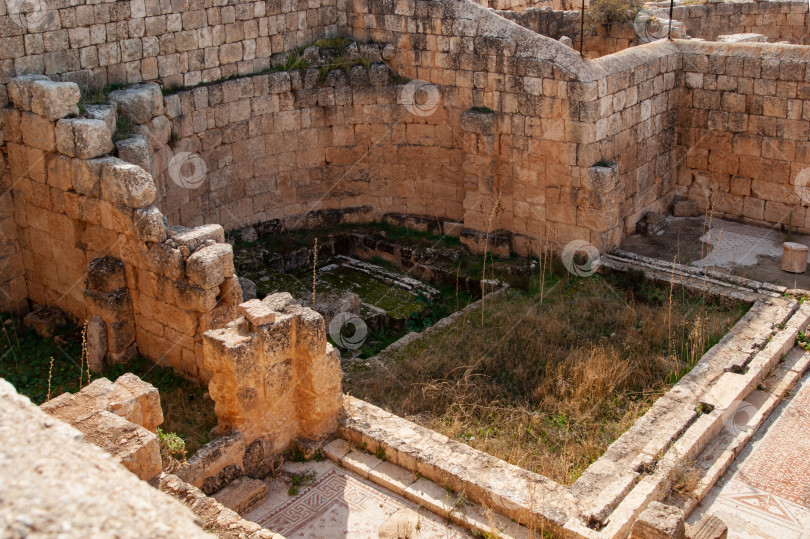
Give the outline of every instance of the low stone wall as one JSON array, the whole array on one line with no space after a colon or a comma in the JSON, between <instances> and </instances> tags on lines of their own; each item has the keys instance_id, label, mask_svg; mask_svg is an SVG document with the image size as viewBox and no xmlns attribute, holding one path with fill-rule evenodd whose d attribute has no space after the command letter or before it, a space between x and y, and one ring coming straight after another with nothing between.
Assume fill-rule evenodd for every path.
<instances>
[{"instance_id":1,"label":"low stone wall","mask_svg":"<svg viewBox=\"0 0 810 539\"><path fill-rule=\"evenodd\" d=\"M152 204L157 190L151 176L144 168L107 155L113 148L110 126L104 119L66 117L78 113L79 88L73 83L54 83L41 76L16 79L9 87L15 107L3 109L15 213L26 276L28 298L39 305L58 306L80 321L98 315L107 331L108 362L129 359L136 350L156 362L173 366L190 377L208 379L202 365L202 332L232 320L242 292L233 273L232 246L225 244L222 227L217 225L188 230L166 230L162 214ZM115 96L122 111L132 116L143 113L144 137L169 136L160 121L151 121L163 113L159 88L146 86Z\"/></svg>"}]
</instances>

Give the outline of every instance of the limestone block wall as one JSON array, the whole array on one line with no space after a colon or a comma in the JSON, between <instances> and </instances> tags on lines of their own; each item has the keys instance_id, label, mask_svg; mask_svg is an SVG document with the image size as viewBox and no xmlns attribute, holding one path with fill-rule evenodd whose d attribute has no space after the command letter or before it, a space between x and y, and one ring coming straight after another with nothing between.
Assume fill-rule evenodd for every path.
<instances>
[{"instance_id":1,"label":"limestone block wall","mask_svg":"<svg viewBox=\"0 0 810 539\"><path fill-rule=\"evenodd\" d=\"M766 35L769 42L784 41L797 44L810 44L810 36L808 29L810 22L807 3L799 0L728 2L716 2L692 5L676 5L673 11L673 18L684 23L688 36L713 41L720 35L740 33L756 33ZM662 6L668 14L668 6Z\"/></svg>"},{"instance_id":2,"label":"limestone block wall","mask_svg":"<svg viewBox=\"0 0 810 539\"><path fill-rule=\"evenodd\" d=\"M167 87L189 85L252 73L269 66L272 57L324 36L339 33L340 13L336 0L245 2L204 0L192 2L184 1L133 0L117 2L39 2L32 5L19 2L5 2L0 13L0 105L6 103L5 83L17 75L44 74L63 80L79 82L82 86L97 87L109 83L136 83L144 81L158 81Z\"/></svg>"},{"instance_id":3,"label":"limestone block wall","mask_svg":"<svg viewBox=\"0 0 810 539\"><path fill-rule=\"evenodd\" d=\"M506 10L496 12L501 16L535 32L558 40L565 35L573 40L573 48L578 51L580 38L580 15L579 6L574 6L577 10L553 10L534 8L530 8L520 11ZM598 58L605 55L614 53L642 43L632 23L614 23L608 27L602 26L598 27L595 34L586 34L583 46L583 54L588 58Z\"/></svg>"},{"instance_id":4,"label":"limestone block wall","mask_svg":"<svg viewBox=\"0 0 810 539\"><path fill-rule=\"evenodd\" d=\"M308 226L307 215L321 211L341 210L347 218L370 221L390 212L457 220L462 218L463 187L459 176L463 155L460 136L449 124L446 109L440 106L426 118L412 113L402 103L402 93L408 91L407 83L393 84L391 72L380 59L367 69L356 65L347 76L342 70L331 71L320 83L318 69L262 74L197 88L166 97L165 113L178 140L157 150L158 204L172 224L190 226L206 223L220 223L227 229L278 219L287 229ZM197 181L171 166L171 157L185 152L202 161L206 174Z\"/></svg>"},{"instance_id":5,"label":"limestone block wall","mask_svg":"<svg viewBox=\"0 0 810 539\"><path fill-rule=\"evenodd\" d=\"M588 155L586 162L600 160L617 164L619 177L619 191L614 199L604 199L607 208L619 207L616 217L620 223L609 243L616 244L626 234L634 232L636 222L648 211L662 211L666 209L674 192L676 172L676 131L681 55L677 46L671 42L660 41L633 48L595 60L594 65L604 69L605 77L587 85L589 93L596 92L596 100L580 109L582 119L595 122L595 142L583 149L582 156ZM606 196L605 189L594 185L591 190L598 195ZM607 214L597 213L594 218L600 220L607 218Z\"/></svg>"},{"instance_id":6,"label":"limestone block wall","mask_svg":"<svg viewBox=\"0 0 810 539\"><path fill-rule=\"evenodd\" d=\"M583 62L578 53L558 42L518 26L472 3L408 1L395 7L357 0L348 4L347 22L354 37L394 43L397 52L389 63L397 73L431 82L440 89L442 107L446 107L449 126L462 128L464 147L469 156L464 162L464 227L483 233L492 228L513 232L516 250L526 253L533 249L528 238L545 238L560 245L578 237L605 246L605 230L593 230L584 215L578 218L579 197L586 194L581 184L582 174L600 158L588 162L577 155L582 144L593 142L594 126L581 120L578 114L583 102L596 100L596 95L582 95L582 81L593 81L596 74ZM488 126L466 125L462 114L475 107L492 109L494 114ZM585 205L584 214L594 211Z\"/></svg>"},{"instance_id":7,"label":"limestone block wall","mask_svg":"<svg viewBox=\"0 0 810 539\"><path fill-rule=\"evenodd\" d=\"M27 291L21 246L18 238L17 229L14 217L14 202L12 194L12 184L11 175L6 162L5 155L0 151L0 269L0 312L14 312L20 315L26 314L28 310L27 299ZM0 129L0 140L4 137Z\"/></svg>"},{"instance_id":8,"label":"limestone block wall","mask_svg":"<svg viewBox=\"0 0 810 539\"><path fill-rule=\"evenodd\" d=\"M794 228L803 231L810 230L806 208L810 205L806 188L810 174L810 53L807 47L772 44L738 44L734 46L692 41L678 43L683 55L683 88L679 105L679 158L682 162L678 179L678 194L696 200L702 212L712 208L716 215L763 225L787 224L790 219Z\"/></svg>"},{"instance_id":9,"label":"limestone block wall","mask_svg":"<svg viewBox=\"0 0 810 539\"><path fill-rule=\"evenodd\" d=\"M75 83L54 83L41 76L14 79L9 85L13 106L2 111L18 235L21 248L28 298L36 304L61 307L79 321L98 315L106 322L111 358L124 337L134 340L142 354L154 361L169 365L192 377L207 379L208 374L202 367L202 332L231 321L242 295L233 272L232 253L220 225L167 231L162 215L153 204L156 191L151 175L139 166L108 155L113 147L110 130L105 120L76 117L79 91ZM148 97L154 94L149 87L119 99L121 111L149 110L151 115L160 112ZM137 108L133 103L150 104L145 108Z\"/></svg>"},{"instance_id":10,"label":"limestone block wall","mask_svg":"<svg viewBox=\"0 0 810 539\"><path fill-rule=\"evenodd\" d=\"M276 293L261 300L255 299L240 305L241 317L221 329L212 330L204 334L205 365L213 374L209 387L219 422L217 428L221 434L235 430L242 433L245 446L261 440L264 455L276 454L286 449L293 439L317 440L337 430L337 418L342 408L342 373L339 354L327 341L323 317L313 310L296 305L289 293Z\"/></svg>"}]
</instances>

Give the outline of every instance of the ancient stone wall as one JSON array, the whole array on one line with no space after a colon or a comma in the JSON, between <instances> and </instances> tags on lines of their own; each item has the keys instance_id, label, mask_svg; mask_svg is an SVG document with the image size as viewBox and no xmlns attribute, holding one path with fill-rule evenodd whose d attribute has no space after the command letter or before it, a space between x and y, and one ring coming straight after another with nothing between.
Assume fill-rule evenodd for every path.
<instances>
[{"instance_id":1,"label":"ancient stone wall","mask_svg":"<svg viewBox=\"0 0 810 539\"><path fill-rule=\"evenodd\" d=\"M646 211L662 211L666 209L674 191L675 170L676 126L679 85L680 51L673 42L659 41L640 47L631 48L594 61L594 65L604 69L605 77L588 85L590 95L596 92L596 100L581 108L580 113L589 122L595 122L594 144L583 150L581 158L587 156L586 162L600 160L617 164L619 177L617 198L604 198L606 206L614 211L622 226L614 234L611 245L619 242L622 235L634 232L636 223ZM602 197L608 197L610 190L604 186L594 185L591 190ZM595 219L606 219L606 213L595 214Z\"/></svg>"},{"instance_id":2,"label":"ancient stone wall","mask_svg":"<svg viewBox=\"0 0 810 539\"><path fill-rule=\"evenodd\" d=\"M80 322L98 315L107 327L108 361L118 361L131 356L136 342L140 353L157 362L171 365L190 376L207 379L208 375L202 368L201 333L230 321L242 294L233 272L232 252L219 225L186 230L166 230L162 214L152 205L156 191L151 175L139 166L107 155L113 148L110 128L105 120L71 116L78 114L79 88L73 83L55 83L38 76L14 80L9 86L14 107L4 108L2 118L5 129L16 220L26 277L28 298L36 304L61 307ZM149 117L162 115L162 96L152 100L156 87L142 87L119 97L120 111L134 116L138 110Z\"/></svg>"},{"instance_id":3,"label":"ancient stone wall","mask_svg":"<svg viewBox=\"0 0 810 539\"><path fill-rule=\"evenodd\" d=\"M337 430L337 419L342 409L342 374L339 352L327 341L324 320L319 313L294 303L291 295L285 292L270 295L262 300L254 299L239 305L242 316L221 329L212 330L204 334L205 365L214 374L208 388L216 404L215 409L219 421L217 427L220 434L235 430L241 432L246 446L260 440L263 455L279 454L296 438L315 441Z\"/></svg>"},{"instance_id":4,"label":"ancient stone wall","mask_svg":"<svg viewBox=\"0 0 810 539\"><path fill-rule=\"evenodd\" d=\"M4 154L0 151L0 269L0 312L14 312L21 315L26 314L28 310L27 299L27 291L21 246L19 242L14 214L14 202L12 194L12 188L11 177ZM3 137L3 131L0 129L0 141Z\"/></svg>"},{"instance_id":5,"label":"ancient stone wall","mask_svg":"<svg viewBox=\"0 0 810 539\"><path fill-rule=\"evenodd\" d=\"M743 33L755 33L765 35L770 42L783 41L798 44L810 44L808 4L802 0L781 0L775 1L716 2L702 4L676 6L673 11L673 18L684 23L687 35L697 38L713 41L720 35ZM659 12L668 16L668 5Z\"/></svg>"},{"instance_id":6,"label":"ancient stone wall","mask_svg":"<svg viewBox=\"0 0 810 539\"><path fill-rule=\"evenodd\" d=\"M43 73L62 80L75 81L86 87L97 87L107 83L135 83L154 80L166 87L192 85L255 72L268 67L272 57L324 36L337 34L340 22L335 0L244 2L182 1L134 0L130 2L66 2L25 4L18 1L0 15L0 83L4 83L17 75ZM4 85L0 84L0 104L6 102Z\"/></svg>"},{"instance_id":7,"label":"ancient stone wall","mask_svg":"<svg viewBox=\"0 0 810 539\"><path fill-rule=\"evenodd\" d=\"M810 174L810 51L806 47L772 44L738 44L734 46L692 41L677 43L683 54L683 88L679 105L679 161L678 194L697 201L702 212L762 225L791 224L798 230L810 231L806 208L810 203L806 188Z\"/></svg>"},{"instance_id":8,"label":"ancient stone wall","mask_svg":"<svg viewBox=\"0 0 810 539\"><path fill-rule=\"evenodd\" d=\"M368 69L358 64L347 74L339 69L322 76L317 69L272 73L219 83L166 97L166 113L179 140L157 152L159 204L172 224L221 223L226 229L277 220L286 228L309 226L308 215L324 210L341 210L345 218L369 221L391 212L457 220L462 217L462 188L459 172L462 160L461 142L450 126L442 126L448 115L441 105L426 118L410 112L402 103L402 92L414 92L414 85L392 83L391 74L376 45L363 45L361 52L372 61ZM172 156L184 152L200 157L207 173L197 181L170 166Z\"/></svg>"},{"instance_id":9,"label":"ancient stone wall","mask_svg":"<svg viewBox=\"0 0 810 539\"><path fill-rule=\"evenodd\" d=\"M580 31L580 11L574 10L569 11L530 8L520 11L497 11L499 15L535 32L558 40L563 37L569 37L572 41L572 48L579 51ZM642 43L634 25L630 23L615 23L607 27L599 26L594 33L586 33L582 51L586 58L598 58L605 55L614 53Z\"/></svg>"}]
</instances>

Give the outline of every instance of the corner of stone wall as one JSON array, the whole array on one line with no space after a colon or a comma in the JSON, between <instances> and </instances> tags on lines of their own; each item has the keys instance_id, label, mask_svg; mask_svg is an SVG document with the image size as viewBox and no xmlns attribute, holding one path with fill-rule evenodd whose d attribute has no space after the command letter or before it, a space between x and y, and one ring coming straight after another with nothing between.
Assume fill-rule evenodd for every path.
<instances>
[{"instance_id":1,"label":"corner of stone wall","mask_svg":"<svg viewBox=\"0 0 810 539\"><path fill-rule=\"evenodd\" d=\"M204 349L205 367L212 372L209 388L219 422L217 429L220 433L240 431L248 447L260 439L266 455L281 453L296 438L318 440L337 430L337 418L342 409L342 373L339 354L327 341L323 317L313 310L296 305L289 293L277 293L260 300L251 300L238 306L242 316L223 328L204 333Z\"/></svg>"},{"instance_id":2,"label":"corner of stone wall","mask_svg":"<svg viewBox=\"0 0 810 539\"><path fill-rule=\"evenodd\" d=\"M58 306L80 321L98 315L106 325L108 361L123 361L138 352L158 363L172 366L187 376L208 380L202 365L202 333L234 319L236 305L241 302L241 291L234 273L232 247L224 242L224 231L220 225L168 230L163 214L153 205L157 192L152 175L141 166L110 155L114 148L112 137L117 115L127 118L138 135L153 149L168 142L170 128L163 111L163 97L157 84L139 85L111 93L111 105L88 108L80 117L77 105L80 95L76 83L53 82L42 76L16 78L7 84L13 107L3 109L14 209L29 299L37 304ZM127 152L119 140L119 156Z\"/></svg>"}]
</instances>

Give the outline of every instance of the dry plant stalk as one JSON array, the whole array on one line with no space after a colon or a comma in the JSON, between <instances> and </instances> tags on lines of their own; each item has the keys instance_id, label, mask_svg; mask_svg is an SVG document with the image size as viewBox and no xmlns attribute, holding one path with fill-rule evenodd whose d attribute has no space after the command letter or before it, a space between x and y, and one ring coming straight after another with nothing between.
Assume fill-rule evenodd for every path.
<instances>
[{"instance_id":1,"label":"dry plant stalk","mask_svg":"<svg viewBox=\"0 0 810 539\"><path fill-rule=\"evenodd\" d=\"M54 359L51 355L50 360L50 362L48 378L48 386L46 402L50 400L51 392L52 371L53 367Z\"/></svg>"},{"instance_id":2,"label":"dry plant stalk","mask_svg":"<svg viewBox=\"0 0 810 539\"><path fill-rule=\"evenodd\" d=\"M80 367L79 365L80 372L79 389L81 390L83 386L82 384L83 380L84 371L84 367L87 356L87 340L86 336L88 320L85 320L82 330L81 358ZM87 381L89 385L90 379L89 372L89 364L88 367L88 377Z\"/></svg>"},{"instance_id":3,"label":"dry plant stalk","mask_svg":"<svg viewBox=\"0 0 810 539\"><path fill-rule=\"evenodd\" d=\"M486 286L486 266L489 242L489 238L492 222L495 215L500 213L500 204L501 196L499 191L496 200L489 217L487 228L483 259L483 264L481 284L481 291L482 295L481 302L481 318L482 324L484 323Z\"/></svg>"},{"instance_id":4,"label":"dry plant stalk","mask_svg":"<svg viewBox=\"0 0 810 539\"><path fill-rule=\"evenodd\" d=\"M312 309L315 309L316 290L316 272L318 253L318 241L317 236L314 241L313 259L312 280L312 303L311 305Z\"/></svg>"}]
</instances>

